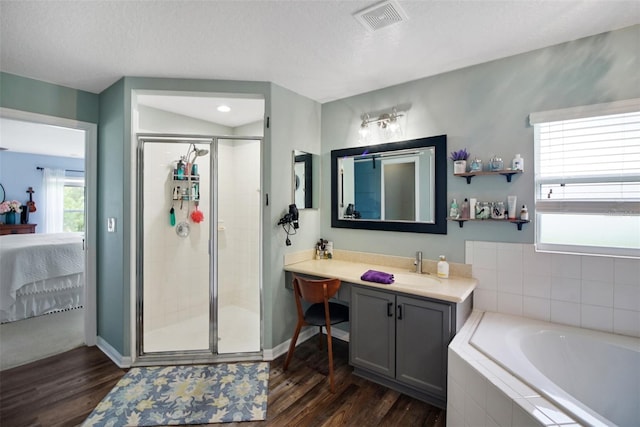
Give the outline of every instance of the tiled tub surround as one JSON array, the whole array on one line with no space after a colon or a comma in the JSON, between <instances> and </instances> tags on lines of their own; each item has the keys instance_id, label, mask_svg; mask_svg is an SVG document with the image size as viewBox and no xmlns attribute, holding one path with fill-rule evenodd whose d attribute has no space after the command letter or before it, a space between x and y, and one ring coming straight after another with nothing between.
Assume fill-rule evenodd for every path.
<instances>
[{"instance_id":1,"label":"tiled tub surround","mask_svg":"<svg viewBox=\"0 0 640 427\"><path fill-rule=\"evenodd\" d=\"M466 241L466 263L472 265L472 276L478 280L478 285L474 292L474 308L484 310L516 315L546 321L631 336L640 337L640 260L620 258L535 252L534 245L475 241Z\"/></svg>"},{"instance_id":2,"label":"tiled tub surround","mask_svg":"<svg viewBox=\"0 0 640 427\"><path fill-rule=\"evenodd\" d=\"M636 404L638 397L638 383L633 376L624 380L626 374L638 375L636 368L640 345L638 339L549 323L518 317L475 310L450 344L448 352L448 383L447 426L520 426L631 425L637 425L640 415ZM565 336L562 349L549 348L550 354L562 352L571 364L582 365L576 361L570 361L571 354L595 366L584 367L588 372L570 374L568 367L552 369L533 355L523 356L520 345L525 348L532 343L529 339L553 335L554 331ZM593 411L580 407L578 402L554 389L556 383L562 386L563 376L571 376L569 383L562 387L568 390L573 386L583 402L591 399L601 412L610 411L608 420ZM621 348L630 367L619 366L621 362L613 363L619 371L619 378L606 361L608 354L620 353ZM502 364L510 367L516 376L479 350L475 346L494 356ZM545 397L544 391L550 391L568 410ZM607 366L597 366L598 354L603 355ZM533 344L534 353L545 355ZM586 350L582 344L598 344ZM557 378L546 378L539 370ZM579 344L575 346L566 346L567 342ZM581 357L586 353L590 354L588 359ZM529 383L519 379L529 377Z\"/></svg>"}]
</instances>

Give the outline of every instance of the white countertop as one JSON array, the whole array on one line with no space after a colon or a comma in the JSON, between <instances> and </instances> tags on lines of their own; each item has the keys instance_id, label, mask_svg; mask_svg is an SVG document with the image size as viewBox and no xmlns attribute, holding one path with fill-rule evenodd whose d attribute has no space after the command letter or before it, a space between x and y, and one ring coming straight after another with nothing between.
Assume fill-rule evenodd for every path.
<instances>
[{"instance_id":1,"label":"white countertop","mask_svg":"<svg viewBox=\"0 0 640 427\"><path fill-rule=\"evenodd\" d=\"M331 259L322 259L320 260L309 260L288 264L284 266L285 271L327 278L338 278L342 281L390 291L400 292L457 303L463 302L472 292L477 284L477 279L451 276L447 279L441 279L432 274L420 274L404 269L394 267ZM376 270L394 274L395 282L390 285L364 281L359 278L368 270Z\"/></svg>"}]
</instances>

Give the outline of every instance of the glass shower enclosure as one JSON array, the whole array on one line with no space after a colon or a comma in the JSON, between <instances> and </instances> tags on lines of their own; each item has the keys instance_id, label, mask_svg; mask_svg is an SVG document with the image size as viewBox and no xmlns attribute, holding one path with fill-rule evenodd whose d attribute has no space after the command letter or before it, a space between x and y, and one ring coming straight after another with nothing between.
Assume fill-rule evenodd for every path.
<instances>
[{"instance_id":1,"label":"glass shower enclosure","mask_svg":"<svg viewBox=\"0 0 640 427\"><path fill-rule=\"evenodd\" d=\"M175 135L138 135L138 227L136 319L136 363L154 362L240 360L260 358L262 349L261 229L261 138Z\"/></svg>"}]
</instances>

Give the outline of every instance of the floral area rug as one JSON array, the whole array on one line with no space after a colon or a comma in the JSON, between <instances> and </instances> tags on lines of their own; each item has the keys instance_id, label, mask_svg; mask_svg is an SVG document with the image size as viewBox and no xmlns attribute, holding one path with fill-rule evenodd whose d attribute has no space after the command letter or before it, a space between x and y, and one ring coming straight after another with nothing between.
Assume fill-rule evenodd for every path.
<instances>
[{"instance_id":1,"label":"floral area rug","mask_svg":"<svg viewBox=\"0 0 640 427\"><path fill-rule=\"evenodd\" d=\"M98 405L85 421L82 426L102 426L106 427L176 425L202 424L262 420L266 419L269 370L269 364L266 362L226 364L132 368L127 373Z\"/></svg>"}]
</instances>

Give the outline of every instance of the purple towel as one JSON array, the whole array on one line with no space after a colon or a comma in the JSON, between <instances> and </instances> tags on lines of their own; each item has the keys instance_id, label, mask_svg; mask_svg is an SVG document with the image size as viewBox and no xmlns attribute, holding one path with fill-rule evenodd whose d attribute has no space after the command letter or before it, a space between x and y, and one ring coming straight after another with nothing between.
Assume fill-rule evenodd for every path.
<instances>
[{"instance_id":1,"label":"purple towel","mask_svg":"<svg viewBox=\"0 0 640 427\"><path fill-rule=\"evenodd\" d=\"M374 270L369 270L361 276L361 280L366 281L375 282L385 284L390 284L394 283L394 275L392 274Z\"/></svg>"}]
</instances>

